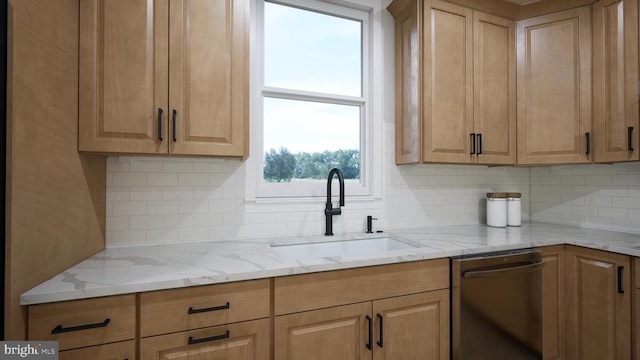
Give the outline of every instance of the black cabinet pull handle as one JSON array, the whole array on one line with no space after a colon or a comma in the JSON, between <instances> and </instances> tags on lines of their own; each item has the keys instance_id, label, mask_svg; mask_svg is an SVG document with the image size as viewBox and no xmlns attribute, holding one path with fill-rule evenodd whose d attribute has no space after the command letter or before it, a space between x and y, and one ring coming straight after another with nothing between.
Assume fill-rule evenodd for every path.
<instances>
[{"instance_id":1,"label":"black cabinet pull handle","mask_svg":"<svg viewBox=\"0 0 640 360\"><path fill-rule=\"evenodd\" d=\"M633 133L634 127L628 127L628 151L634 151L633 144Z\"/></svg>"},{"instance_id":2,"label":"black cabinet pull handle","mask_svg":"<svg viewBox=\"0 0 640 360\"><path fill-rule=\"evenodd\" d=\"M379 320L379 340L376 342L379 347L382 348L383 346L383 316L379 313L377 313L377 316Z\"/></svg>"},{"instance_id":3,"label":"black cabinet pull handle","mask_svg":"<svg viewBox=\"0 0 640 360\"><path fill-rule=\"evenodd\" d=\"M172 111L172 131L173 141L176 142L177 140L176 130L177 128L177 112L174 108Z\"/></svg>"},{"instance_id":4,"label":"black cabinet pull handle","mask_svg":"<svg viewBox=\"0 0 640 360\"><path fill-rule=\"evenodd\" d=\"M61 325L56 326L51 332L51 334L56 334L69 332L78 331L97 328L105 327L110 323L110 319L106 318L103 322L78 326L68 327L65 328Z\"/></svg>"},{"instance_id":5,"label":"black cabinet pull handle","mask_svg":"<svg viewBox=\"0 0 640 360\"><path fill-rule=\"evenodd\" d=\"M591 141L590 132L586 132L588 133L585 133L586 145L586 150L585 154L588 155L590 154L590 147Z\"/></svg>"},{"instance_id":6,"label":"black cabinet pull handle","mask_svg":"<svg viewBox=\"0 0 640 360\"><path fill-rule=\"evenodd\" d=\"M199 309L194 309L193 307L189 307L188 311L188 315L193 314L216 311L230 309L230 303L228 302L224 305L211 307Z\"/></svg>"},{"instance_id":7,"label":"black cabinet pull handle","mask_svg":"<svg viewBox=\"0 0 640 360\"><path fill-rule=\"evenodd\" d=\"M623 282L623 276L624 266L618 266L617 269L617 291L619 294L623 294L624 293Z\"/></svg>"},{"instance_id":8,"label":"black cabinet pull handle","mask_svg":"<svg viewBox=\"0 0 640 360\"><path fill-rule=\"evenodd\" d=\"M163 141L162 130L162 120L163 112L162 108L158 108L157 122L158 132L158 139L159 141Z\"/></svg>"},{"instance_id":9,"label":"black cabinet pull handle","mask_svg":"<svg viewBox=\"0 0 640 360\"><path fill-rule=\"evenodd\" d=\"M207 342L215 341L229 338L230 336L230 332L228 329L224 334L198 339L194 339L191 335L188 339L188 345L192 345Z\"/></svg>"},{"instance_id":10,"label":"black cabinet pull handle","mask_svg":"<svg viewBox=\"0 0 640 360\"><path fill-rule=\"evenodd\" d=\"M483 150L481 149L483 148L482 143L482 134L477 134L478 142L478 149L477 154L480 155L481 155Z\"/></svg>"},{"instance_id":11,"label":"black cabinet pull handle","mask_svg":"<svg viewBox=\"0 0 640 360\"><path fill-rule=\"evenodd\" d=\"M476 135L475 133L471 133L470 136L471 145L471 149L470 154L472 155L476 154Z\"/></svg>"},{"instance_id":12,"label":"black cabinet pull handle","mask_svg":"<svg viewBox=\"0 0 640 360\"><path fill-rule=\"evenodd\" d=\"M365 345L369 351L373 349L372 342L373 344L373 324L372 317L368 315L366 315L366 319L368 322L368 341Z\"/></svg>"}]
</instances>

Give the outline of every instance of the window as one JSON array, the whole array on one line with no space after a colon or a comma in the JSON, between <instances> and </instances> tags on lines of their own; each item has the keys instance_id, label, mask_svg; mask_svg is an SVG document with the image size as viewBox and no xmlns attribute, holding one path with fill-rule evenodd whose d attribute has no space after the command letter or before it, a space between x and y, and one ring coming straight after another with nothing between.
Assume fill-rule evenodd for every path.
<instances>
[{"instance_id":1,"label":"window","mask_svg":"<svg viewBox=\"0 0 640 360\"><path fill-rule=\"evenodd\" d=\"M269 1L257 0L252 50L251 171L255 171L255 198L324 196L326 192L326 179L331 168L338 167L344 172L347 195L371 195L371 163L369 154L371 146L371 118L369 106L370 12L316 0L295 0Z\"/></svg>"}]
</instances>

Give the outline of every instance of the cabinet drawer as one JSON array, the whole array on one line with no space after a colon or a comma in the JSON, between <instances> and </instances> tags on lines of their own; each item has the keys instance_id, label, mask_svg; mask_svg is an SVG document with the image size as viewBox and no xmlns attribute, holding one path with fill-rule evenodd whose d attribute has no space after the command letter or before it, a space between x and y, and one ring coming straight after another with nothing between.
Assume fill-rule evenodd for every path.
<instances>
[{"instance_id":1,"label":"cabinet drawer","mask_svg":"<svg viewBox=\"0 0 640 360\"><path fill-rule=\"evenodd\" d=\"M85 360L89 359L94 360L135 360L135 340L130 340L128 341L115 343L88 347L79 349L63 351L59 353L59 360Z\"/></svg>"},{"instance_id":2,"label":"cabinet drawer","mask_svg":"<svg viewBox=\"0 0 640 360\"><path fill-rule=\"evenodd\" d=\"M274 303L275 315L279 315L329 307L409 294L449 288L449 259L444 259L431 260L337 271L282 277L276 278L274 286Z\"/></svg>"},{"instance_id":3,"label":"cabinet drawer","mask_svg":"<svg viewBox=\"0 0 640 360\"><path fill-rule=\"evenodd\" d=\"M171 359L229 359L266 360L270 359L270 319L265 319L257 320L221 326L145 338L140 340L140 360Z\"/></svg>"},{"instance_id":4,"label":"cabinet drawer","mask_svg":"<svg viewBox=\"0 0 640 360\"><path fill-rule=\"evenodd\" d=\"M59 350L63 350L134 339L136 324L135 295L126 295L108 297L29 306L28 313L28 340L59 341Z\"/></svg>"},{"instance_id":5,"label":"cabinet drawer","mask_svg":"<svg viewBox=\"0 0 640 360\"><path fill-rule=\"evenodd\" d=\"M193 287L181 289L157 291L140 294L140 333L142 337L200 328L268 317L270 313L270 284L268 279L249 281L215 285Z\"/></svg>"}]
</instances>

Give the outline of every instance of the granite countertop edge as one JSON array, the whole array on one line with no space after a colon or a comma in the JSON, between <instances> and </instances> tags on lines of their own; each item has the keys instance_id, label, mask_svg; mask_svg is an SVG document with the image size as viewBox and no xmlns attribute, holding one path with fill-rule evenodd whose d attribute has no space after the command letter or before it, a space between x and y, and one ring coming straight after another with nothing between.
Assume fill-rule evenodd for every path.
<instances>
[{"instance_id":1,"label":"granite countertop edge","mask_svg":"<svg viewBox=\"0 0 640 360\"><path fill-rule=\"evenodd\" d=\"M328 237L318 236L286 237L248 241L237 241L108 248L24 293L20 299L21 305L28 305L179 288L318 272L441 258L446 258L478 253L566 244L640 257L640 234L628 233L569 226L538 223L525 223L521 227L509 228L491 228L484 225L459 225L390 231L382 234L341 234L328 239L335 241L382 237L390 237L418 247L402 250L387 251L344 257L324 257L300 259L284 259L272 250L272 245L298 244L327 241Z\"/></svg>"}]
</instances>

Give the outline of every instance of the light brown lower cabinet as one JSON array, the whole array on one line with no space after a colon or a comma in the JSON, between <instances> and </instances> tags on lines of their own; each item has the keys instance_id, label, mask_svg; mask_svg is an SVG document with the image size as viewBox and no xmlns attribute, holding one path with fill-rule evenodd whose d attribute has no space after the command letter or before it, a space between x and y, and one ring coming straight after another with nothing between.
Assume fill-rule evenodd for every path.
<instances>
[{"instance_id":1,"label":"light brown lower cabinet","mask_svg":"<svg viewBox=\"0 0 640 360\"><path fill-rule=\"evenodd\" d=\"M566 253L566 315L567 325L565 338L566 342L565 358L587 360L618 360L631 359L631 297L633 292L631 278L630 257L609 252L569 246Z\"/></svg>"},{"instance_id":2,"label":"light brown lower cabinet","mask_svg":"<svg viewBox=\"0 0 640 360\"><path fill-rule=\"evenodd\" d=\"M96 360L135 360L136 358L135 354L136 349L134 340L127 341L90 347L72 350L62 351L59 354L59 360L85 360L89 359Z\"/></svg>"},{"instance_id":3,"label":"light brown lower cabinet","mask_svg":"<svg viewBox=\"0 0 640 360\"><path fill-rule=\"evenodd\" d=\"M275 278L274 284L274 358L314 360L329 359L353 360L414 359L450 359L449 292L449 259L444 259L430 260Z\"/></svg>"},{"instance_id":4,"label":"light brown lower cabinet","mask_svg":"<svg viewBox=\"0 0 640 360\"><path fill-rule=\"evenodd\" d=\"M265 319L256 320L232 324L145 338L140 340L140 360L255 360L270 360L270 319Z\"/></svg>"},{"instance_id":5,"label":"light brown lower cabinet","mask_svg":"<svg viewBox=\"0 0 640 360\"><path fill-rule=\"evenodd\" d=\"M640 360L640 322L639 318L638 311L640 311L640 287L637 283L634 295L635 297L635 314L634 318L635 324L635 340L633 344L633 350L635 354L635 359ZM639 279L635 281L640 281ZM636 263L638 262L636 259Z\"/></svg>"},{"instance_id":6,"label":"light brown lower cabinet","mask_svg":"<svg viewBox=\"0 0 640 360\"><path fill-rule=\"evenodd\" d=\"M635 306L633 310L634 318L634 323L635 341L633 341L633 348L634 356L635 360L640 360L640 300L640 258L635 258L634 263L635 273L634 278L635 288L634 292L635 302Z\"/></svg>"},{"instance_id":7,"label":"light brown lower cabinet","mask_svg":"<svg viewBox=\"0 0 640 360\"><path fill-rule=\"evenodd\" d=\"M340 359L344 360L367 359L381 360L386 359L449 359L449 290L441 290L335 307L275 317L275 359L302 359L307 360Z\"/></svg>"},{"instance_id":8,"label":"light brown lower cabinet","mask_svg":"<svg viewBox=\"0 0 640 360\"><path fill-rule=\"evenodd\" d=\"M565 260L564 245L539 248L543 255L544 266L542 271L543 283L542 291L543 313L543 359L548 360L555 360L563 358L564 346L564 331L565 327L564 312L564 289L565 285L564 276Z\"/></svg>"}]
</instances>

